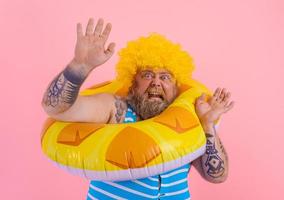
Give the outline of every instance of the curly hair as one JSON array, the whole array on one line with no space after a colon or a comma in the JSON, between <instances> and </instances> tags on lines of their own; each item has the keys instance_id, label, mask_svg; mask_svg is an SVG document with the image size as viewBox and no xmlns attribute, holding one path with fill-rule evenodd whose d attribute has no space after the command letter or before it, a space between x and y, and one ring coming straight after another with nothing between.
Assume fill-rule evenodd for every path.
<instances>
[{"instance_id":1,"label":"curly hair","mask_svg":"<svg viewBox=\"0 0 284 200\"><path fill-rule=\"evenodd\" d=\"M152 33L147 37L141 37L136 40L128 42L126 47L121 49L118 53L119 57L119 60L116 66L116 72L117 74L116 79L123 82L125 84L130 85L137 71L147 69L157 69L162 68L167 70L172 73L174 77L177 81L178 85L188 82L191 77L194 66L193 61L191 57L187 52L182 50L180 45L172 42L163 36L157 33Z\"/></svg>"}]
</instances>

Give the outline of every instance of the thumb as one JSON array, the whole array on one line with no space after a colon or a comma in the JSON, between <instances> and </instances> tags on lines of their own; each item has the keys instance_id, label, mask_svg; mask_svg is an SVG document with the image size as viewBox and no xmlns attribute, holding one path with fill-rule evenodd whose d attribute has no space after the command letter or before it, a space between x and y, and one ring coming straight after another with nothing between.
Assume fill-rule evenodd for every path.
<instances>
[{"instance_id":1,"label":"thumb","mask_svg":"<svg viewBox=\"0 0 284 200\"><path fill-rule=\"evenodd\" d=\"M105 52L106 56L109 58L113 55L115 46L115 43L110 43L108 46L107 50Z\"/></svg>"},{"instance_id":2,"label":"thumb","mask_svg":"<svg viewBox=\"0 0 284 200\"><path fill-rule=\"evenodd\" d=\"M206 96L205 93L202 93L202 95L198 97L196 101L198 102L196 103L204 102L206 100Z\"/></svg>"}]
</instances>

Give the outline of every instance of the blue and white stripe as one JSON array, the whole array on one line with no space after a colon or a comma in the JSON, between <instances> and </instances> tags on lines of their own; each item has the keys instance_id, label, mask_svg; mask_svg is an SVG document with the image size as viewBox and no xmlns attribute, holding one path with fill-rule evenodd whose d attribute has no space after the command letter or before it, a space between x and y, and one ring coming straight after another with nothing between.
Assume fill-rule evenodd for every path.
<instances>
[{"instance_id":1,"label":"blue and white stripe","mask_svg":"<svg viewBox=\"0 0 284 200\"><path fill-rule=\"evenodd\" d=\"M149 177L143 179L124 181L115 182L105 181L91 181L88 195L87 200L97 199L101 200L126 199L135 199L140 200L153 199L158 200L156 199L171 200L178 199L182 200L186 199L190 199L189 189L188 188L187 177L190 166L189 164L182 167L160 175Z\"/></svg>"},{"instance_id":2,"label":"blue and white stripe","mask_svg":"<svg viewBox=\"0 0 284 200\"><path fill-rule=\"evenodd\" d=\"M136 114L128 104L128 106L127 111L125 116L124 123L128 123L135 122L137 121L137 117Z\"/></svg>"},{"instance_id":3,"label":"blue and white stripe","mask_svg":"<svg viewBox=\"0 0 284 200\"><path fill-rule=\"evenodd\" d=\"M94 180L90 182L89 191L88 190L87 200L123 200L127 199L144 200L150 199L175 200L190 200L190 195L188 187L187 176L190 168L190 164L187 164L179 168L159 175L158 175L141 179L133 180L112 182L108 181L96 181ZM135 112L129 107L128 108L124 122L125 123L135 122L137 120Z\"/></svg>"}]
</instances>

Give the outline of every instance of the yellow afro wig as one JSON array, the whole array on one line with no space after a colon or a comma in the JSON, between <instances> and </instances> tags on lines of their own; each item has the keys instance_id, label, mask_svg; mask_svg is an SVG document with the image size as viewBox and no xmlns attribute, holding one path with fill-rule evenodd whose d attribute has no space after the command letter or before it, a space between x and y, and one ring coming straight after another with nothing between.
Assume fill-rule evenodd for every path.
<instances>
[{"instance_id":1,"label":"yellow afro wig","mask_svg":"<svg viewBox=\"0 0 284 200\"><path fill-rule=\"evenodd\" d=\"M121 81L125 84L130 85L137 71L147 69L157 69L162 68L167 70L172 73L174 77L177 81L178 85L183 84L188 82L191 77L194 67L193 60L187 52L182 50L180 44L175 44L170 41L163 36L159 34L155 33L151 33L148 37L141 37L136 40L128 42L126 47L122 49L118 52L119 58L120 58L116 66L117 77L116 77L118 81Z\"/></svg>"}]
</instances>

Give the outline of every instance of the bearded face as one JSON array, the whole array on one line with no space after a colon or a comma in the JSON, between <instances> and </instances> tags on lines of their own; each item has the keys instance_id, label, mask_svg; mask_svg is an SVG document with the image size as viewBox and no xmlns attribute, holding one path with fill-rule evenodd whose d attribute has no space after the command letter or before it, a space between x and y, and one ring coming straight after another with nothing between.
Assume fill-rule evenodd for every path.
<instances>
[{"instance_id":1,"label":"bearded face","mask_svg":"<svg viewBox=\"0 0 284 200\"><path fill-rule=\"evenodd\" d=\"M160 91L156 88L151 88L142 95L139 94L133 90L132 94L128 95L128 99L127 100L130 105L142 119L146 119L151 118L159 114L163 111L169 106L171 102L168 102L165 98L164 100L164 96L161 91Z\"/></svg>"},{"instance_id":2,"label":"bearded face","mask_svg":"<svg viewBox=\"0 0 284 200\"><path fill-rule=\"evenodd\" d=\"M160 114L163 111L172 103L176 96L177 92L177 88L175 82L171 81L171 74L166 71L154 72L150 70L146 70L141 72L137 74L132 86L130 89L127 97L127 101L130 105L135 111L142 119L148 119Z\"/></svg>"}]
</instances>

